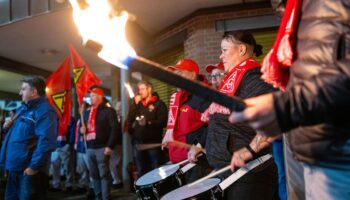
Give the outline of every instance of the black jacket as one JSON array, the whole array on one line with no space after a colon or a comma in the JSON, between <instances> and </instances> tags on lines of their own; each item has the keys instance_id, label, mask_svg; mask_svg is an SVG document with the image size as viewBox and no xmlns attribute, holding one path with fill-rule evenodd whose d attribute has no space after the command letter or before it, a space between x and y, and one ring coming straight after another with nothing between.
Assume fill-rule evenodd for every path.
<instances>
[{"instance_id":1,"label":"black jacket","mask_svg":"<svg viewBox=\"0 0 350 200\"><path fill-rule=\"evenodd\" d=\"M156 101L145 106L140 102L136 105L134 100L131 101L129 110L128 119L128 123L129 133L132 135L133 143L138 144L142 144L159 143L162 141L163 129L167 123L168 111L166 106L163 101L159 99L158 93L153 93L153 97L154 96L158 97ZM136 117L140 117L142 114L146 120L146 126L140 126L136 121Z\"/></svg>"},{"instance_id":2,"label":"black jacket","mask_svg":"<svg viewBox=\"0 0 350 200\"><path fill-rule=\"evenodd\" d=\"M91 141L87 141L87 147L90 148L97 148L108 147L112 149L113 149L116 143L120 143L121 142L116 140L121 140L121 125L119 121L118 123L116 112L113 108L108 107L104 105L100 105L97 110L96 117L96 139ZM88 110L84 112L84 120L86 125L87 125L88 117L89 119L90 110Z\"/></svg>"},{"instance_id":3,"label":"black jacket","mask_svg":"<svg viewBox=\"0 0 350 200\"><path fill-rule=\"evenodd\" d=\"M301 20L298 28L297 43L297 48L298 56L291 68L291 77L285 93L279 92L274 95L274 104L279 124L283 132L291 130L289 135L291 146L296 159L312 164L326 167L342 169L350 169L350 117L348 116L350 112L350 46L350 4L348 0L331 0L327 1L317 0L304 0L302 4L302 11Z\"/></svg>"},{"instance_id":4,"label":"black jacket","mask_svg":"<svg viewBox=\"0 0 350 200\"><path fill-rule=\"evenodd\" d=\"M207 157L211 166L217 169L227 166L230 163L233 152L249 144L251 140L255 137L256 133L250 126L245 123L231 124L228 120L228 115L220 114L221 113L216 113L210 116L207 136L206 143ZM273 87L265 82L261 79L261 75L260 68L254 68L246 72L237 90L235 96L242 98L247 98L256 96L270 92L274 91ZM264 154L271 153L271 148L269 147L260 152L259 151L259 156Z\"/></svg>"}]
</instances>

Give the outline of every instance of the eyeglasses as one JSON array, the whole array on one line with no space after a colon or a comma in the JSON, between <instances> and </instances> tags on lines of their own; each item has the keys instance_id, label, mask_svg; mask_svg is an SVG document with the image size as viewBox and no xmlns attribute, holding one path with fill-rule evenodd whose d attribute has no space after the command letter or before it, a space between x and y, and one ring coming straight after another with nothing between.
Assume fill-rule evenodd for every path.
<instances>
[{"instance_id":1,"label":"eyeglasses","mask_svg":"<svg viewBox=\"0 0 350 200\"><path fill-rule=\"evenodd\" d=\"M209 79L220 77L226 75L226 73L225 73L221 72L223 73L218 73L207 76L209 77Z\"/></svg>"}]
</instances>

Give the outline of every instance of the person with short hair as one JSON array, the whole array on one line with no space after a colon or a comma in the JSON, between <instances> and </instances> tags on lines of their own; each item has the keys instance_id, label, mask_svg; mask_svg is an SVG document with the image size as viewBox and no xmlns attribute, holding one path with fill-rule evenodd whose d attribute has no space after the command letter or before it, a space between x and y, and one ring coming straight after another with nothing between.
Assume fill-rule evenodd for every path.
<instances>
[{"instance_id":1,"label":"person with short hair","mask_svg":"<svg viewBox=\"0 0 350 200\"><path fill-rule=\"evenodd\" d=\"M152 170L164 164L165 162L165 158L159 144L162 142L163 129L166 125L167 119L167 108L164 102L159 97L157 93L153 91L153 87L151 83L147 81L141 81L137 84L138 88L138 93L131 101L129 110L128 119L129 129L135 149L134 150L134 155L139 177Z\"/></svg>"},{"instance_id":2,"label":"person with short hair","mask_svg":"<svg viewBox=\"0 0 350 200\"><path fill-rule=\"evenodd\" d=\"M22 96L22 105L16 110L17 117L5 126L8 129L5 140L0 153L0 167L9 171L8 176L5 195L5 200L19 199L23 200L36 199L42 200L46 199L46 191L48 184L48 177L50 162L51 152L55 150L58 127L58 117L54 109L45 97L45 83L44 79L38 76L26 76L21 80L22 84L19 94Z\"/></svg>"}]
</instances>

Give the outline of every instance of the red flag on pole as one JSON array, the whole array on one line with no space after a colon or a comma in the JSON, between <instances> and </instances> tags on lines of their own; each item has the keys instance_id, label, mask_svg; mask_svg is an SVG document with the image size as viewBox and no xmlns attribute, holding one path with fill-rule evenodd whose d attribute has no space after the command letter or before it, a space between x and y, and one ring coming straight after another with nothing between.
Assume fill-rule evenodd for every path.
<instances>
[{"instance_id":1,"label":"red flag on pole","mask_svg":"<svg viewBox=\"0 0 350 200\"><path fill-rule=\"evenodd\" d=\"M101 84L102 82L89 68L81 57L72 45L70 45L70 49L73 68L74 78L74 80L76 87L78 97L79 105L82 105L83 99L83 98L89 90L91 86L98 84Z\"/></svg>"},{"instance_id":2,"label":"red flag on pole","mask_svg":"<svg viewBox=\"0 0 350 200\"><path fill-rule=\"evenodd\" d=\"M46 81L46 94L50 103L55 109L58 114L59 118L59 122L58 141L65 141L71 114L71 80L70 65L69 63L70 59L66 58L63 63L59 66L57 70L51 74L49 78Z\"/></svg>"}]
</instances>

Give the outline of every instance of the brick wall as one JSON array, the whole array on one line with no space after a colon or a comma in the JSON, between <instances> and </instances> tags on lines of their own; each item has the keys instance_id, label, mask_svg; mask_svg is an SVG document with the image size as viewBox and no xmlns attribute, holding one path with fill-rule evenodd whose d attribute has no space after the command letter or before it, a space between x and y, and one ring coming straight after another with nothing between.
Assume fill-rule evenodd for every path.
<instances>
[{"instance_id":1,"label":"brick wall","mask_svg":"<svg viewBox=\"0 0 350 200\"><path fill-rule=\"evenodd\" d=\"M187 37L184 43L184 57L194 59L198 63L200 67L202 72L204 72L205 65L219 62L220 48L220 44L223 33L217 32L215 30L215 21L217 20L232 19L236 18L256 16L261 15L271 14L272 12L271 8L261 8L257 9L243 10L236 11L211 13L205 14L201 14L195 15L187 20L177 23L161 33L156 36L155 44L175 35L180 32L186 30L187 32Z\"/></svg>"}]
</instances>

